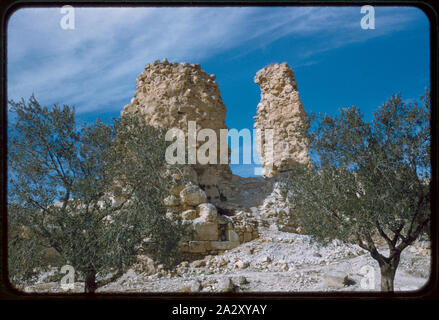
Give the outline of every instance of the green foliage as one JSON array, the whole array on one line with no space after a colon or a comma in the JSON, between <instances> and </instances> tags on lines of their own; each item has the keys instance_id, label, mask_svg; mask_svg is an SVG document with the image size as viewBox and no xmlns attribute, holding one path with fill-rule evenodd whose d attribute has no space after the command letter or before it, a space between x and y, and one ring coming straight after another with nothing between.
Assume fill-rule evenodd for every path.
<instances>
[{"instance_id":1,"label":"green foliage","mask_svg":"<svg viewBox=\"0 0 439 320\"><path fill-rule=\"evenodd\" d=\"M142 212L141 221L149 221L144 226L144 233L148 235L148 241L144 248L145 252L167 267L174 265L179 259L180 254L178 244L181 239L189 233L181 221L170 222L165 215L166 211L163 200L169 193L171 181L171 173L180 169L176 166L164 166L165 152L168 145L164 138L165 132L161 129L157 129L147 125L142 119L135 115L127 114L115 123L118 132L113 164L116 168L119 186L123 189L131 191L133 200L126 208L133 213ZM156 139L157 135L161 138Z\"/></svg>"},{"instance_id":2,"label":"green foliage","mask_svg":"<svg viewBox=\"0 0 439 320\"><path fill-rule=\"evenodd\" d=\"M308 122L302 129L309 142L313 163L309 165L296 164L284 184L284 192L304 231L320 242L335 238L356 243L368 251L383 265L392 261L398 262L400 252L414 241L423 232L427 232L430 219L430 100L428 91L421 99L422 103L405 104L400 95L393 96L374 113L373 120L369 123L364 120L360 110L354 107L341 110L341 115L337 117L311 115ZM388 244L390 251L389 257L382 256L376 249L376 241L380 237Z\"/></svg>"},{"instance_id":3,"label":"green foliage","mask_svg":"<svg viewBox=\"0 0 439 320\"><path fill-rule=\"evenodd\" d=\"M26 279L33 281L37 279L38 272L37 268L45 264L42 253L47 247L36 238L25 224L26 222L23 216L20 213L21 209L18 205L11 204L8 209L8 247L9 251L8 258L8 271L10 275L10 278L15 285L19 284L19 281Z\"/></svg>"},{"instance_id":4,"label":"green foliage","mask_svg":"<svg viewBox=\"0 0 439 320\"><path fill-rule=\"evenodd\" d=\"M48 267L41 254L41 248L54 248L59 256L52 265L72 265L77 273L93 282L96 275L120 275L136 261L136 255L142 252L142 241L147 237L154 243L143 249L168 266L178 257L178 243L185 230L181 223L166 220L163 199L167 194L169 181L165 161L166 144L162 131L147 125L137 117L127 116L115 121L115 125L107 125L98 120L77 130L74 118L74 110L67 106L42 107L32 95L28 102L9 102L17 120L10 128L9 151L9 188L8 192L9 262L10 279L16 283L31 279L35 273ZM23 236L23 228L32 236Z\"/></svg>"}]
</instances>

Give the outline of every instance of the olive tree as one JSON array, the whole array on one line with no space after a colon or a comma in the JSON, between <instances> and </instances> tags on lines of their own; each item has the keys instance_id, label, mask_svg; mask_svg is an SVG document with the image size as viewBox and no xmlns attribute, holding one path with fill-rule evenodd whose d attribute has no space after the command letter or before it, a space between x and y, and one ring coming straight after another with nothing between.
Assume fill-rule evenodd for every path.
<instances>
[{"instance_id":1,"label":"olive tree","mask_svg":"<svg viewBox=\"0 0 439 320\"><path fill-rule=\"evenodd\" d=\"M74 110L68 106L42 107L33 95L28 101L10 102L10 107L13 117L9 130L8 153L8 204L9 276L13 283L28 280L48 266L41 257L41 249L49 248L55 251L58 257L51 266L71 265L77 274L85 278L85 292L93 292L99 287L117 278L135 262L137 256L142 250L169 267L178 257L178 243L185 230L178 221L172 222L165 218L163 199L167 196L169 180L165 160L166 143L162 131L149 126L136 116L125 116L110 125L98 120L80 127L75 123ZM146 246L145 239L150 240Z\"/></svg>"},{"instance_id":2,"label":"olive tree","mask_svg":"<svg viewBox=\"0 0 439 320\"><path fill-rule=\"evenodd\" d=\"M354 107L342 109L340 116L311 115L301 131L308 139L312 161L307 165L296 164L284 182L283 191L304 232L313 236L315 240L322 242L335 238L345 241L355 243L368 252L378 262L381 272L381 291L393 291L395 273L400 260L401 252L410 245L423 233L428 233L430 218L430 183L431 179L430 158L430 100L428 92L421 98L421 102L406 103L401 99L401 95L394 95L374 112L372 121L367 122L358 108ZM380 243L387 245L388 249L383 251L378 249Z\"/></svg>"}]
</instances>

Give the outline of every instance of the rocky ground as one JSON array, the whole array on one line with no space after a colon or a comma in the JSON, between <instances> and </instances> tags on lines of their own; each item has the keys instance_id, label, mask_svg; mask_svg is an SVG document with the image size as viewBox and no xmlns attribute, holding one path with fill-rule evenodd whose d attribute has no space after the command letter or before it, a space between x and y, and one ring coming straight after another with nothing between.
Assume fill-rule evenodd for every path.
<instances>
[{"instance_id":1,"label":"rocky ground","mask_svg":"<svg viewBox=\"0 0 439 320\"><path fill-rule=\"evenodd\" d=\"M260 236L255 239L251 239L231 249L193 261L184 261L172 271L166 271L147 257L140 257L139 263L129 270L116 281L97 289L102 293L209 293L232 292L240 293L277 292L281 293L296 292L371 291L380 291L380 273L378 263L370 257L369 253L355 245L349 245L336 241L320 246L310 240L309 236L301 234L299 229L295 227L294 217L282 198L278 188L260 179L238 179L240 184L245 184L247 193L237 192L231 202L231 207L235 206L234 224L237 231L239 223L253 224ZM428 241L419 241L403 251L395 279L395 291L411 291L420 289L427 283L430 272L430 247ZM50 273L41 274L37 282L19 289L29 292L64 292L60 284L60 272L54 268ZM84 284L79 278L71 292L84 292ZM259 192L262 183L267 186L266 192ZM385 246L377 248L385 254Z\"/></svg>"},{"instance_id":2,"label":"rocky ground","mask_svg":"<svg viewBox=\"0 0 439 320\"><path fill-rule=\"evenodd\" d=\"M310 241L310 236L275 230L261 229L259 238L216 256L208 256L201 260L181 263L173 272L167 272L158 268L141 266L131 269L116 281L98 289L101 293L120 292L155 292L159 293L168 292L206 293L229 292L245 293L252 292L263 292L360 291L379 291L380 275L378 265L367 252L355 245L348 245L335 241L323 246L319 246ZM395 291L419 290L427 281L430 271L430 250L427 242L419 242L404 250L395 280ZM28 292L63 292L58 282L47 282L49 273L40 277L38 283L22 289ZM376 289L365 289L363 284L368 266L374 269L373 275ZM83 292L83 282L76 282L73 292Z\"/></svg>"}]
</instances>

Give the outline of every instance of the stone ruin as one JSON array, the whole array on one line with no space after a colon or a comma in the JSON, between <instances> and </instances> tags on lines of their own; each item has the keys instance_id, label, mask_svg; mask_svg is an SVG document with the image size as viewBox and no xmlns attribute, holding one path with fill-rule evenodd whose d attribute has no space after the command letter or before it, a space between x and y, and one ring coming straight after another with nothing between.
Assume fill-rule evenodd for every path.
<instances>
[{"instance_id":1,"label":"stone ruin","mask_svg":"<svg viewBox=\"0 0 439 320\"><path fill-rule=\"evenodd\" d=\"M168 197L164 200L169 220L180 216L194 231L194 236L181 244L184 252L195 255L217 254L258 237L258 226L266 224L271 213L273 199L279 200L279 193L276 189L276 172L285 172L293 161L305 162L309 160L305 142L293 133L294 126L306 115L299 98L293 72L286 63L269 66L259 71L254 79L261 89L261 101L258 106L255 121L255 128L260 129L273 128L275 131L273 163L268 163L263 151L259 150L264 177L243 178L232 174L228 164L186 164L181 172L172 175L173 184ZM165 59L145 66L145 70L137 77L135 94L130 104L124 107L122 114L131 113L138 114L150 125L167 129L174 128L183 129L187 141L188 121L196 121L196 131L206 128L213 129L220 137L219 130L228 129L225 123L226 111L214 74L208 74L202 70L199 64L170 63ZM274 210L278 216L289 216L288 207L284 204L281 211L278 205ZM197 148L205 142L197 141ZM218 143L217 156L221 154ZM228 160L230 154L229 149L226 156ZM260 211L262 215L256 216Z\"/></svg>"},{"instance_id":2,"label":"stone ruin","mask_svg":"<svg viewBox=\"0 0 439 320\"><path fill-rule=\"evenodd\" d=\"M270 65L258 71L254 79L261 89L261 100L257 107L257 114L254 127L262 131L261 140L265 141L264 133L266 129L273 129L273 155L272 159L266 156L264 148L258 148L259 153L263 170L262 175L268 177L275 176L277 172L287 172L293 162L308 163L310 161L306 142L296 129L307 115L300 100L295 79L293 70L285 63Z\"/></svg>"}]
</instances>

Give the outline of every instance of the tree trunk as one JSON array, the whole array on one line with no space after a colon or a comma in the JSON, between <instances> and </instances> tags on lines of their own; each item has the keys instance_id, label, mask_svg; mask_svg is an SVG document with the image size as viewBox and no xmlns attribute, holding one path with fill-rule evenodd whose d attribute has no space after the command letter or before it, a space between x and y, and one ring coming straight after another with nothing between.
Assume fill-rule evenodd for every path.
<instances>
[{"instance_id":1,"label":"tree trunk","mask_svg":"<svg viewBox=\"0 0 439 320\"><path fill-rule=\"evenodd\" d=\"M93 293L95 292L97 288L96 275L96 271L92 268L87 272L85 282L85 293Z\"/></svg>"},{"instance_id":2,"label":"tree trunk","mask_svg":"<svg viewBox=\"0 0 439 320\"><path fill-rule=\"evenodd\" d=\"M400 258L400 254L396 254L393 258L387 261L383 261L379 262L381 274L381 291L384 292L394 292L394 280L396 272L399 262Z\"/></svg>"},{"instance_id":3,"label":"tree trunk","mask_svg":"<svg viewBox=\"0 0 439 320\"><path fill-rule=\"evenodd\" d=\"M384 292L393 292L394 290L394 280L396 269L391 269L393 268L389 265L391 264L385 264L387 265L380 266L381 274L381 291Z\"/></svg>"}]
</instances>

